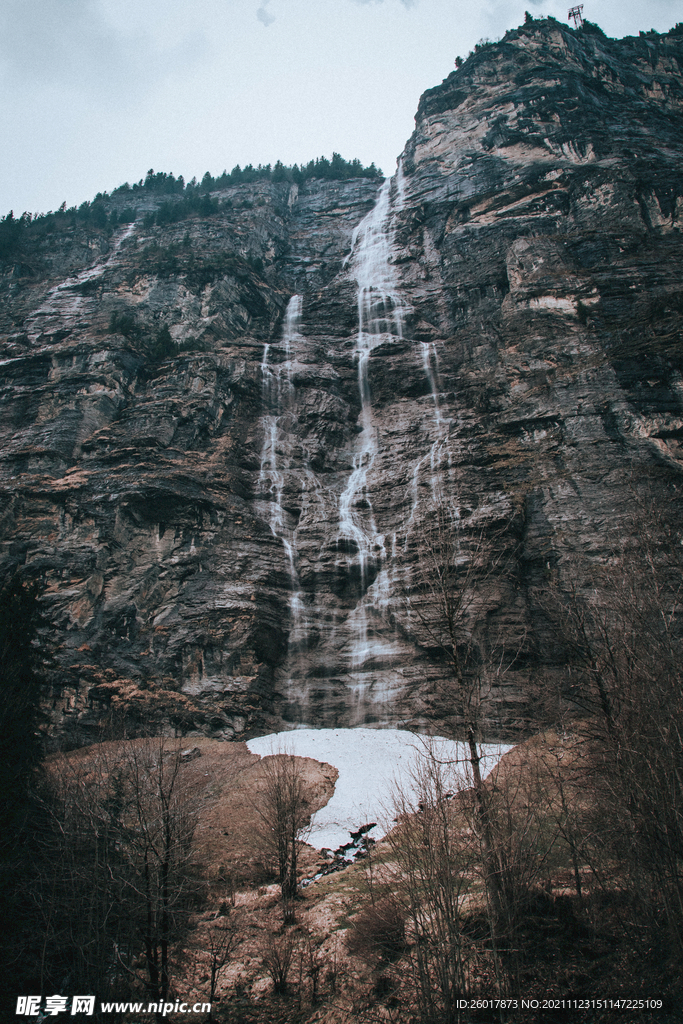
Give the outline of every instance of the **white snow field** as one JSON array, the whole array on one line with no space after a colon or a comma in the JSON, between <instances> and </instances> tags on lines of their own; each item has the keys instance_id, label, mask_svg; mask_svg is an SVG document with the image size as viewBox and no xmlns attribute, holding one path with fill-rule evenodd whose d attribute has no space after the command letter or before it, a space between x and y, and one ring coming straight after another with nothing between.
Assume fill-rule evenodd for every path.
<instances>
[{"instance_id":1,"label":"white snow field","mask_svg":"<svg viewBox=\"0 0 683 1024\"><path fill-rule=\"evenodd\" d=\"M393 729L318 729L302 728L257 738L247 741L248 750L261 756L279 753L289 753L327 763L338 769L339 776L333 797L326 806L314 815L309 843L318 849L327 848L333 850L348 842L350 833L371 822L378 822L370 834L374 839L380 838L391 826L394 815L392 808L392 794L398 782L406 793L414 791L412 775L421 755L425 754L429 744L441 761L454 762L454 787L457 786L456 776L466 785L466 744L438 737L429 738L406 731ZM508 745L482 744L482 770L488 774L505 752L512 748Z\"/></svg>"}]
</instances>

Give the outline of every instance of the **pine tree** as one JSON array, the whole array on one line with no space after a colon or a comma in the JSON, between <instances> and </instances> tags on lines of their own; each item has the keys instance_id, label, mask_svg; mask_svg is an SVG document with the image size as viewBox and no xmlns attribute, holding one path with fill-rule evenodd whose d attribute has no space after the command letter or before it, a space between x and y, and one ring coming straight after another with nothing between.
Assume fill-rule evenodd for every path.
<instances>
[{"instance_id":1,"label":"pine tree","mask_svg":"<svg viewBox=\"0 0 683 1024\"><path fill-rule=\"evenodd\" d=\"M42 685L41 659L38 647L38 631L41 619L38 602L40 583L24 582L17 572L0 590L0 850L3 857L14 845L41 757L41 742L38 727L41 715L40 700Z\"/></svg>"}]
</instances>

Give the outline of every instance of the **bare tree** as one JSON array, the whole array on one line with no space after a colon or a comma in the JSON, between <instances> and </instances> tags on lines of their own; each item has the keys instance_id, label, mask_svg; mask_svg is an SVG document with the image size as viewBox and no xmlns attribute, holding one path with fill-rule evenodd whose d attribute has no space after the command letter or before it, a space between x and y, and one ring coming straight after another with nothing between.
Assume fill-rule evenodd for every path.
<instances>
[{"instance_id":1,"label":"bare tree","mask_svg":"<svg viewBox=\"0 0 683 1024\"><path fill-rule=\"evenodd\" d=\"M505 541L505 530L466 530L456 513L444 500L433 502L424 512L421 529L416 531L417 559L406 596L408 609L412 613L414 634L421 644L435 653L448 667L448 677L439 694L440 719L450 724L452 732L464 734L476 809L473 827L481 845L483 870L490 913L491 936L496 957L509 920L509 913L505 905L505 848L498 840L491 803L491 794L483 779L481 744L486 691L489 678L510 668L526 642L525 630L521 631L514 651L507 651L492 639L481 626L487 612L499 602L501 591L510 587L515 548Z\"/></svg>"},{"instance_id":2,"label":"bare tree","mask_svg":"<svg viewBox=\"0 0 683 1024\"><path fill-rule=\"evenodd\" d=\"M262 962L273 983L275 994L285 995L287 991L289 975L295 956L299 940L294 930L291 929L280 935L270 934L264 939L261 949Z\"/></svg>"},{"instance_id":3,"label":"bare tree","mask_svg":"<svg viewBox=\"0 0 683 1024\"><path fill-rule=\"evenodd\" d=\"M236 911L231 910L228 914L212 921L205 927L196 929L193 947L195 962L195 972L203 975L201 980L209 982L208 1000L212 1008L207 1019L210 1023L213 1019L213 1011L221 977L230 965L235 952L241 941L239 924L240 918Z\"/></svg>"},{"instance_id":4,"label":"bare tree","mask_svg":"<svg viewBox=\"0 0 683 1024\"><path fill-rule=\"evenodd\" d=\"M158 1002L166 1001L171 983L170 948L178 934L197 889L190 870L193 838L197 820L193 804L180 778L181 755L179 743L169 750L162 739L141 744L130 743L126 747L122 774L117 776L126 805L119 818L119 836L126 869L122 874L123 891L137 935L143 942L146 979L145 984L152 998ZM119 961L125 969L139 975L130 948L124 953L119 951Z\"/></svg>"},{"instance_id":5,"label":"bare tree","mask_svg":"<svg viewBox=\"0 0 683 1024\"><path fill-rule=\"evenodd\" d=\"M309 980L311 985L311 1004L316 1005L319 999L320 978L327 959L321 947L320 940L316 941L310 932L305 932L303 942L300 953L303 972Z\"/></svg>"},{"instance_id":6,"label":"bare tree","mask_svg":"<svg viewBox=\"0 0 683 1024\"><path fill-rule=\"evenodd\" d=\"M573 838L566 800L570 791L559 773L553 778L542 759L547 747L545 738L539 742L540 752L532 741L517 747L502 759L485 782L489 797L489 820L498 876L500 899L497 932L500 976L507 994L524 992L524 974L532 963L539 934L545 925L544 915L552 915L553 896L546 891L544 883L549 880L552 859L566 859L567 850L577 852L567 841Z\"/></svg>"},{"instance_id":7,"label":"bare tree","mask_svg":"<svg viewBox=\"0 0 683 1024\"><path fill-rule=\"evenodd\" d=\"M114 822L116 811L107 773L103 768L103 758L74 755L53 761L45 772L41 792L43 813L34 834L33 863L30 898L33 905L32 933L39 940L40 992L47 991L68 974L77 990L93 989L104 994L118 988L113 976L120 976L115 954L122 923L117 911L121 903L120 877L111 873L118 861Z\"/></svg>"},{"instance_id":8,"label":"bare tree","mask_svg":"<svg viewBox=\"0 0 683 1024\"><path fill-rule=\"evenodd\" d=\"M467 902L471 898L472 874L478 859L478 847L467 831L467 819L457 813L453 794L463 785L457 766L445 762L430 743L418 760L409 786L396 786L393 811L398 822L385 841L390 851L391 876L385 877L384 896L374 904L382 911L372 919L376 928L388 921L387 934L378 934L373 943L381 951L384 939L396 941L394 921L401 921L401 938L406 937L410 997L423 1021L443 1020L447 1024L453 1024L461 1018L457 1000L470 993L468 965L470 961L469 941L463 928Z\"/></svg>"},{"instance_id":9,"label":"bare tree","mask_svg":"<svg viewBox=\"0 0 683 1024\"><path fill-rule=\"evenodd\" d=\"M663 514L668 510L644 505L636 519L637 541L613 553L604 564L591 567L590 577L577 562L561 566L543 598L545 608L564 644L567 664L567 682L563 697L588 748L586 785L590 785L595 812L601 819L589 843L594 860L601 849L628 869L628 894L639 903L639 929L648 919L657 931L664 912L671 942L683 957L683 554L680 522Z\"/></svg>"},{"instance_id":10,"label":"bare tree","mask_svg":"<svg viewBox=\"0 0 683 1024\"><path fill-rule=\"evenodd\" d=\"M162 1003L168 998L172 979L172 946L179 940L200 890L191 869L192 844L196 823L195 803L180 773L180 747L159 739L103 744L73 758L62 757L49 776L46 806L52 823L45 837L46 878L37 899L45 914L46 934L58 939L58 925L82 977L102 984L101 992L112 986L113 979L126 977L135 990L141 983L155 1002ZM64 934L65 920L71 920L69 936ZM62 913L54 914L55 900Z\"/></svg>"},{"instance_id":11,"label":"bare tree","mask_svg":"<svg viewBox=\"0 0 683 1024\"><path fill-rule=\"evenodd\" d=\"M303 762L291 753L278 753L263 759L260 763L264 779L257 808L261 823L260 834L265 846L277 865L278 880L281 890L285 925L295 922L295 901L297 894L297 872L299 849L309 832L311 814L306 797Z\"/></svg>"},{"instance_id":12,"label":"bare tree","mask_svg":"<svg viewBox=\"0 0 683 1024\"><path fill-rule=\"evenodd\" d=\"M476 527L462 521L445 499L431 501L422 509L418 526L413 532L413 556L408 584L404 592L409 628L419 644L446 667L446 679L435 695L435 710L452 731L464 736L468 744L475 784L480 773L478 744L481 740L487 699L492 681L510 669L524 648L527 630L522 626L511 642L493 634L489 622L490 615L514 589L516 544L508 535L507 524Z\"/></svg>"}]
</instances>

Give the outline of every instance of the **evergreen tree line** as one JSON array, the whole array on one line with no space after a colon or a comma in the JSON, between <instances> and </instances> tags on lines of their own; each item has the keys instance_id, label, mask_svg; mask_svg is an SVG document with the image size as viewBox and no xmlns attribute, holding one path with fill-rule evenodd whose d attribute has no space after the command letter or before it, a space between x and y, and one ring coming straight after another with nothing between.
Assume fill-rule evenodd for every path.
<instances>
[{"instance_id":1,"label":"evergreen tree line","mask_svg":"<svg viewBox=\"0 0 683 1024\"><path fill-rule=\"evenodd\" d=\"M144 180L132 185L125 183L112 192L112 196L134 194L143 191L161 194L190 196L194 194L204 194L236 184L244 184L262 180L277 182L288 181L299 184L309 179L338 180L360 177L374 178L382 176L382 171L375 166L374 162L365 167L359 159L346 160L336 151L330 160L323 156L303 164L284 165L279 159L275 164L257 165L248 164L242 169L238 163L229 173L225 169L221 175L214 177L207 171L199 182L195 177L186 183L182 175L176 178L172 173L148 171Z\"/></svg>"},{"instance_id":2,"label":"evergreen tree line","mask_svg":"<svg viewBox=\"0 0 683 1024\"><path fill-rule=\"evenodd\" d=\"M82 226L97 230L113 229L136 219L135 200L151 194L170 197L155 214L148 214L148 225L172 223L194 214L208 216L218 211L219 201L210 198L210 193L237 184L247 184L259 181L286 182L301 184L309 179L342 180L359 177L382 178L382 172L373 164L365 167L359 159L345 160L339 153L333 153L331 160L322 156L305 164L288 166L279 161L274 164L237 166L215 177L207 171L199 182L195 177L186 183L182 175L175 177L172 173L148 171L145 178L132 185L126 182L109 193L98 193L94 200L67 208L64 202L58 210L43 214L24 213L16 218L12 210L0 220L0 259L14 257L18 252L28 229L34 238L56 231ZM119 200L131 198L131 205L118 209ZM112 199L118 206L112 208Z\"/></svg>"},{"instance_id":3,"label":"evergreen tree line","mask_svg":"<svg viewBox=\"0 0 683 1024\"><path fill-rule=\"evenodd\" d=\"M23 966L17 955L17 938L23 933L26 902L21 892L26 875L26 862L33 848L34 831L32 827L44 753L40 729L43 717L40 706L45 680L45 665L39 642L39 632L43 624L38 601L42 587L39 581L24 579L18 574L5 579L0 588L0 966L0 1014L13 1012L10 999L15 993L16 980Z\"/></svg>"}]
</instances>

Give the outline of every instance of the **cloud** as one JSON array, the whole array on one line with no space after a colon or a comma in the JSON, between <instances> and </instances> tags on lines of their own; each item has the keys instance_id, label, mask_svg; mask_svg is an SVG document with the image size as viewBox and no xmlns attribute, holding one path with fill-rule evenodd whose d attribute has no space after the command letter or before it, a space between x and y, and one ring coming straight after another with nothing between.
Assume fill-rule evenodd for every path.
<instances>
[{"instance_id":1,"label":"cloud","mask_svg":"<svg viewBox=\"0 0 683 1024\"><path fill-rule=\"evenodd\" d=\"M276 19L274 15L270 14L267 8L270 0L261 0L261 4L256 13L257 19L266 27L273 23ZM381 4L385 0L353 0L353 2L360 5ZM417 4L419 0L401 0L401 3L407 8L411 8ZM543 0L531 0L531 2L543 2Z\"/></svg>"},{"instance_id":2,"label":"cloud","mask_svg":"<svg viewBox=\"0 0 683 1024\"><path fill-rule=\"evenodd\" d=\"M354 0L354 2L358 4L365 5L372 3L383 3L385 0ZM401 0L401 3L407 8L415 7L419 0Z\"/></svg>"},{"instance_id":3,"label":"cloud","mask_svg":"<svg viewBox=\"0 0 683 1024\"><path fill-rule=\"evenodd\" d=\"M274 15L270 14L267 9L268 0L262 0L262 4L257 11L256 16L259 21L266 27L273 23L276 19Z\"/></svg>"},{"instance_id":4,"label":"cloud","mask_svg":"<svg viewBox=\"0 0 683 1024\"><path fill-rule=\"evenodd\" d=\"M149 33L138 31L125 33L108 24L95 0L2 0L0 7L0 72L7 85L24 90L60 87L90 94L108 95L112 101L146 92L152 83L165 76L178 60L195 63L206 45L198 34L186 40L171 53L158 51Z\"/></svg>"}]
</instances>

